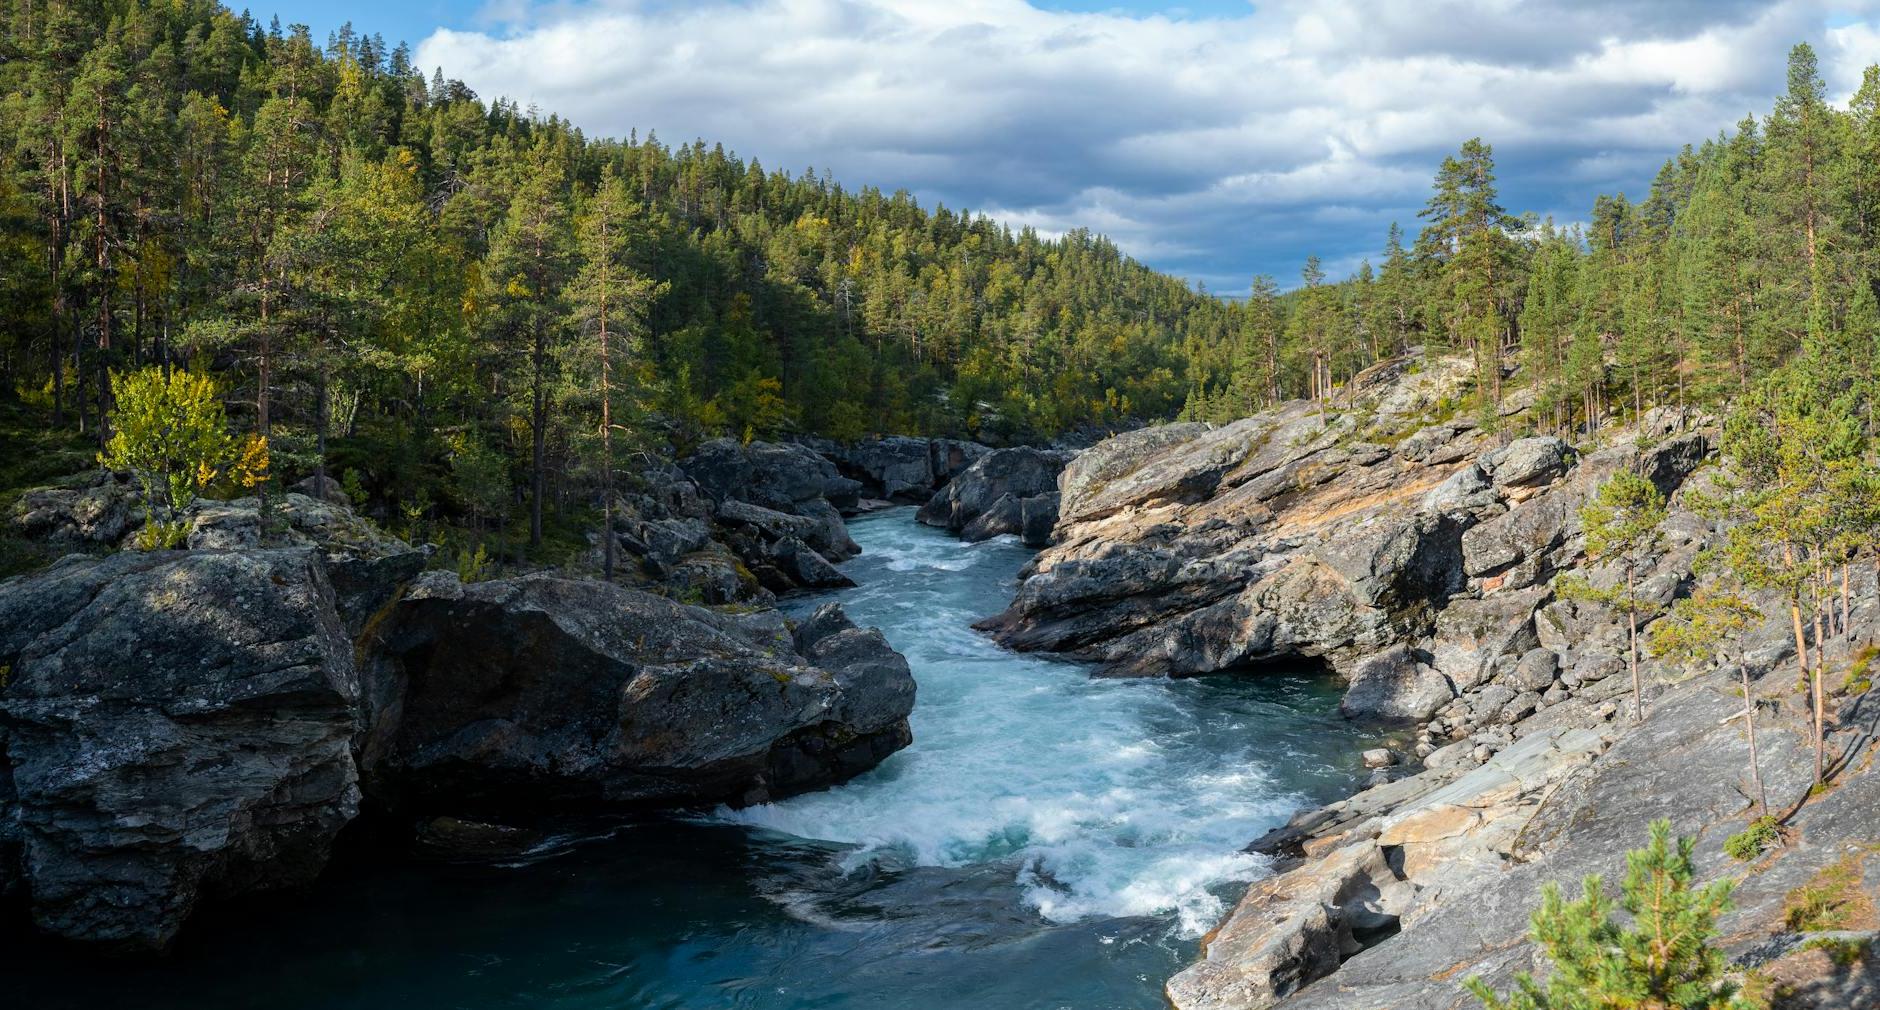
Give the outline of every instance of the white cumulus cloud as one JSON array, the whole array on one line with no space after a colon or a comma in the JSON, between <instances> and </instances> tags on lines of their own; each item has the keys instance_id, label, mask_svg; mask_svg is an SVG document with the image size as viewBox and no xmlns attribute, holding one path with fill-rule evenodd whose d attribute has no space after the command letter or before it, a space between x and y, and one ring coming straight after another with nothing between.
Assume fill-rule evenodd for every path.
<instances>
[{"instance_id":1,"label":"white cumulus cloud","mask_svg":"<svg viewBox=\"0 0 1880 1010\"><path fill-rule=\"evenodd\" d=\"M1226 291L1243 291L1251 274L1270 271L1289 285L1308 252L1340 265L1376 251L1391 220L1412 231L1436 162L1473 135L1494 143L1510 207L1580 215L1596 191L1642 192L1665 157L1768 105L1782 85L1787 48L1800 40L1817 45L1832 95L1846 96L1880 54L1880 0L1534 0L1273 0L1228 17L1041 10L1019 0L615 0L546 4L504 0L485 9L483 31L438 30L419 45L418 59L479 91L561 114L594 136L653 130L668 143L704 137L777 169L829 168L844 184L896 188L1051 232L1090 226L1150 263Z\"/></svg>"}]
</instances>

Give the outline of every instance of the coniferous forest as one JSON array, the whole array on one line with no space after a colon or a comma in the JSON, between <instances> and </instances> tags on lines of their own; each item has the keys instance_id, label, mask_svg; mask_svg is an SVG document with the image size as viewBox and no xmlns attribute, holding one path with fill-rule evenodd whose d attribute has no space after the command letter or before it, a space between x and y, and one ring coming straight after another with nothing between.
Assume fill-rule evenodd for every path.
<instances>
[{"instance_id":1,"label":"coniferous forest","mask_svg":"<svg viewBox=\"0 0 1880 1010\"><path fill-rule=\"evenodd\" d=\"M1880 781L1880 65L1844 99L1799 43L1768 108L1674 150L1640 192L1604 194L1565 221L1522 211L1498 190L1493 137L1434 136L1430 186L1346 277L1302 246L1300 271L1220 294L1157 270L1090 230L1049 235L818 169L762 165L739 137L588 136L572 122L417 65L410 47L348 26L325 38L207 0L0 0L0 759L0 974L22 1007L328 1005L890 1007L1454 1008L1465 991L1491 1010L1867 1010L1880 999L1875 890ZM962 32L939 3L730 3L677 7L675 38L746 41L752 12L801 29L762 53L893 40L928 58L967 36L1081 68L1038 31L1165 32L1200 50L1280 25L1278 15L1018 2L973 4ZM1535 64L1487 15L1540 22L1559 10L1493 0L1433 58L1396 11L1338 44L1417 54L1363 65L1364 85L1401 85L1434 123L1490 74ZM1599 47L1705 40L1587 103L1606 115L1712 58L1709 37L1746 14L1587 8ZM490 24L613 47L650 5L577 4ZM1325 55L1246 107L1344 131L1345 115L1299 97L1322 83ZM1818 9L1834 53L1880 26ZM1320 47L1316 10L1273 44ZM1110 134L1132 130L1130 115L1078 95ZM1056 78L1016 76L996 94L1036 98ZM1340 181L1290 207L1317 221ZM916 67L943 87L971 58ZM1587 113L1546 107L1547 130Z\"/></svg>"},{"instance_id":2,"label":"coniferous forest","mask_svg":"<svg viewBox=\"0 0 1880 1010\"><path fill-rule=\"evenodd\" d=\"M1713 405L1751 386L1812 341L1862 383L1880 379L1880 70L1872 69L1846 109L1831 105L1810 49L1795 47L1783 96L1767 114L1674 153L1643 196L1601 196L1582 228L1518 215L1498 198L1491 144L1471 139L1437 168L1425 210L1390 230L1375 261L1336 281L1310 258L1297 279L1254 278L1248 298L1220 299L1134 261L1100 236L1080 231L1053 238L809 171L770 169L707 141L587 137L575 126L414 67L408 47L348 29L322 40L200 0L0 0L0 377L18 456L94 451L108 436L113 374L151 365L211 372L236 424L267 438L278 475L329 474L385 512L448 522L578 507L597 477L591 447L602 400L621 435L616 452L690 445L710 436L940 434L1027 442L1172 418L1227 420L1289 396L1328 397L1365 367L1418 344L1472 354L1483 417L1513 394L1534 398L1527 424L1583 434L1659 405Z\"/></svg>"}]
</instances>

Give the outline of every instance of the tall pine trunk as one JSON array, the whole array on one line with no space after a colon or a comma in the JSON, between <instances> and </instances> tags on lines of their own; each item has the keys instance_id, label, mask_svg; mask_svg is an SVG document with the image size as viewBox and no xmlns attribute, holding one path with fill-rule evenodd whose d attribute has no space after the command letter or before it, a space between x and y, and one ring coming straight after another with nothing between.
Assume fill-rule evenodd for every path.
<instances>
[{"instance_id":1,"label":"tall pine trunk","mask_svg":"<svg viewBox=\"0 0 1880 1010\"><path fill-rule=\"evenodd\" d=\"M260 299L259 328L259 344L257 362L257 379L256 402L258 430L264 438L271 434L270 408L271 403L270 390L272 378L272 334L270 320L270 303L268 293L264 288Z\"/></svg>"},{"instance_id":2,"label":"tall pine trunk","mask_svg":"<svg viewBox=\"0 0 1880 1010\"><path fill-rule=\"evenodd\" d=\"M1637 612L1637 605L1632 568L1629 564L1626 569L1627 604L1629 639L1629 663L1635 702L1635 721L1641 723L1645 720L1642 698L1642 685L1639 666Z\"/></svg>"},{"instance_id":3,"label":"tall pine trunk","mask_svg":"<svg viewBox=\"0 0 1880 1010\"><path fill-rule=\"evenodd\" d=\"M329 382L328 367L323 350L316 377L316 454L314 476L315 496L323 501L329 500L327 492L327 469L326 465L330 411Z\"/></svg>"},{"instance_id":4,"label":"tall pine trunk","mask_svg":"<svg viewBox=\"0 0 1880 1010\"><path fill-rule=\"evenodd\" d=\"M1766 793L1760 773L1758 748L1755 729L1755 702L1747 664L1738 664L1745 706L1743 715L1746 729L1753 789L1755 790L1758 816L1767 815L1768 807Z\"/></svg>"},{"instance_id":5,"label":"tall pine trunk","mask_svg":"<svg viewBox=\"0 0 1880 1010\"><path fill-rule=\"evenodd\" d=\"M547 412L546 372L547 362L547 338L545 325L538 321L535 326L532 360L532 410L531 417L532 439L531 470L530 545L533 549L541 545L543 533L543 499L545 491L545 455Z\"/></svg>"},{"instance_id":6,"label":"tall pine trunk","mask_svg":"<svg viewBox=\"0 0 1880 1010\"><path fill-rule=\"evenodd\" d=\"M614 579L616 543L614 526L613 461L611 446L611 367L608 322L608 265L609 253L606 220L601 223L602 248L599 305L599 342L601 393L602 477L604 504L604 578L610 582Z\"/></svg>"},{"instance_id":7,"label":"tall pine trunk","mask_svg":"<svg viewBox=\"0 0 1880 1010\"><path fill-rule=\"evenodd\" d=\"M1839 633L1844 637L1851 636L1851 599L1849 561L1844 560L1841 566L1840 575L1840 622Z\"/></svg>"},{"instance_id":8,"label":"tall pine trunk","mask_svg":"<svg viewBox=\"0 0 1880 1010\"><path fill-rule=\"evenodd\" d=\"M1823 629L1822 571L1818 556L1814 566L1813 607L1812 621L1815 638L1815 650L1811 683L1814 732L1814 781L1819 785L1824 779L1825 724L1824 717L1823 682L1825 675L1825 647Z\"/></svg>"}]
</instances>

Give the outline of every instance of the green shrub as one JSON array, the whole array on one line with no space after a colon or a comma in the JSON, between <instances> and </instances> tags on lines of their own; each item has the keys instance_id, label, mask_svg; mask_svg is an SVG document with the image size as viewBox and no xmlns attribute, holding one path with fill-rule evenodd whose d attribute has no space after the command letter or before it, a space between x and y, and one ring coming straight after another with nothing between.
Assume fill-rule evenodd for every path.
<instances>
[{"instance_id":1,"label":"green shrub","mask_svg":"<svg viewBox=\"0 0 1880 1010\"><path fill-rule=\"evenodd\" d=\"M1726 839L1723 846L1727 855L1740 862L1748 862L1754 860L1779 840L1779 832L1775 817L1766 815L1753 820L1745 830Z\"/></svg>"},{"instance_id":2,"label":"green shrub","mask_svg":"<svg viewBox=\"0 0 1880 1010\"><path fill-rule=\"evenodd\" d=\"M135 550L146 551L180 549L186 545L191 525L185 520L169 521L150 518L138 529L131 543Z\"/></svg>"},{"instance_id":3,"label":"green shrub","mask_svg":"<svg viewBox=\"0 0 1880 1010\"><path fill-rule=\"evenodd\" d=\"M1803 949L1818 949L1824 951L1838 968L1849 968L1864 960L1872 950L1872 939L1864 937L1851 938L1839 937L1816 937L1803 944Z\"/></svg>"},{"instance_id":4,"label":"green shrub","mask_svg":"<svg viewBox=\"0 0 1880 1010\"><path fill-rule=\"evenodd\" d=\"M491 576L490 560L483 544L478 543L474 552L466 551L458 552L457 573L461 582L468 583L483 581Z\"/></svg>"}]
</instances>

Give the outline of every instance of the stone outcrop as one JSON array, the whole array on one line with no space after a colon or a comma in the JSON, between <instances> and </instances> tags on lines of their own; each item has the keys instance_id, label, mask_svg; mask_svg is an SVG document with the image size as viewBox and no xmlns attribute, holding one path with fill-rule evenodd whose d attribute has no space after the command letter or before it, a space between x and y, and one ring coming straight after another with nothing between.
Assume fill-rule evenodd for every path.
<instances>
[{"instance_id":1,"label":"stone outcrop","mask_svg":"<svg viewBox=\"0 0 1880 1010\"><path fill-rule=\"evenodd\" d=\"M1414 795L1388 809L1369 812L1365 820L1313 840L1326 849L1293 869L1256 882L1207 942L1203 959L1169 981L1169 1000L1184 1010L1271 1007L1337 970L1346 960L1397 935L1439 891L1465 892L1498 871L1535 808L1567 779L1605 750L1609 742L1599 730L1576 729L1536 735L1461 775L1425 774L1425 780L1397 792Z\"/></svg>"},{"instance_id":2,"label":"stone outcrop","mask_svg":"<svg viewBox=\"0 0 1880 1010\"><path fill-rule=\"evenodd\" d=\"M1009 610L981 624L1014 648L1065 652L1098 663L1110 675L1191 675L1288 665L1328 667L1350 683L1344 709L1351 716L1427 720L1440 712L1475 711L1463 698L1500 677L1531 680L1483 718L1503 718L1510 701L1530 708L1564 699L1535 676L1539 657L1515 678L1521 656L1542 643L1536 615L1552 603L1551 576L1573 565L1581 550L1578 509L1612 472L1627 466L1676 491L1709 452L1704 430L1657 432L1649 443L1619 442L1584 456L1564 441L1550 436L1509 439L1482 432L1473 419L1440 415L1470 380L1466 362L1418 357L1382 364L1352 382L1336 412L1306 401L1287 404L1221 427L1187 423L1133 431L1097 444L1065 468L1053 543L1030 565ZM1701 523L1672 529L1666 573L1689 561L1708 534ZM1668 598L1683 582L1670 573L1659 584Z\"/></svg>"},{"instance_id":3,"label":"stone outcrop","mask_svg":"<svg viewBox=\"0 0 1880 1010\"><path fill-rule=\"evenodd\" d=\"M305 548L235 552L193 551L68 558L45 572L0 584L0 668L9 669L0 704L24 888L37 926L48 932L123 949L162 948L204 897L305 884L323 869L336 834L357 812L359 795L351 745L360 694L351 650L331 584L316 553Z\"/></svg>"},{"instance_id":4,"label":"stone outcrop","mask_svg":"<svg viewBox=\"0 0 1880 1010\"><path fill-rule=\"evenodd\" d=\"M859 495L860 483L840 475L834 464L808 447L791 443L741 442L727 437L706 441L678 464L682 471L712 501L740 500L781 512L821 519L842 507L852 506ZM830 546L841 541L839 515L831 529Z\"/></svg>"},{"instance_id":5,"label":"stone outcrop","mask_svg":"<svg viewBox=\"0 0 1880 1010\"><path fill-rule=\"evenodd\" d=\"M348 637L356 636L368 620L408 581L419 573L429 557L428 550L417 550L347 508L297 493L291 493L269 502L267 510L268 546L299 546L319 551L334 592L336 606ZM257 499L251 497L222 502L204 500L194 503L183 515L189 529L186 545L192 550L254 550L262 544L262 515Z\"/></svg>"},{"instance_id":6,"label":"stone outcrop","mask_svg":"<svg viewBox=\"0 0 1880 1010\"><path fill-rule=\"evenodd\" d=\"M952 478L917 514L920 522L950 530L973 542L1007 534L1021 536L1029 546L1043 546L1056 523L1059 503L1058 479L1073 454L1063 450L1018 447L991 450Z\"/></svg>"},{"instance_id":7,"label":"stone outcrop","mask_svg":"<svg viewBox=\"0 0 1880 1010\"><path fill-rule=\"evenodd\" d=\"M1185 675L1323 669L1345 681L1344 715L1414 724L1414 754L1366 754L1371 785L1346 800L1302 813L1252 846L1275 862L1204 942L1201 959L1166 985L1178 1009L1449 1010L1470 1001L1459 981L1475 973L1505 991L1517 971L1539 968L1524 934L1541 886L1599 872L1613 880L1655 816L1700 839L1699 864L1708 878L1743 875L1719 847L1752 816L1736 676L1747 669L1758 704L1764 778L1778 810L1793 810L1810 790L1806 715L1793 690L1795 653L1786 620L1770 620L1742 635L1723 670L1687 670L1644 659L1645 722L1633 722L1626 624L1611 608L1559 597L1554 579L1567 572L1608 588L1623 576L1615 566L1587 564L1579 511L1610 476L1626 469L1652 480L1670 499L1658 550L1636 579L1657 615L1694 587L1699 554L1723 535L1689 504L1709 487L1715 420L1660 410L1578 448L1559 438L1495 433L1449 411L1470 380L1465 362L1413 358L1381 365L1350 383L1334 411L1296 401L1226 425L1178 424L1127 433L1093 446L1064 469L1053 541L1025 571L1011 607L981 626L1012 647L1062 652L1097 663L1104 675ZM1871 847L1880 779L1872 770L1880 711L1858 685L1834 696L1835 753L1845 755L1846 780L1792 814L1786 844L1743 881L1723 939L1740 964L1805 975L1805 944L1780 914L1788 891L1847 852ZM1851 573L1854 613L1829 650L1849 663L1880 642L1880 586L1862 564ZM1861 1007L1859 979L1810 988L1813 1007ZM1514 432L1525 422L1517 401L1498 421ZM1755 600L1768 614L1785 612L1774 597Z\"/></svg>"},{"instance_id":8,"label":"stone outcrop","mask_svg":"<svg viewBox=\"0 0 1880 1010\"><path fill-rule=\"evenodd\" d=\"M30 489L12 504L11 519L14 529L23 536L46 540L60 547L114 547L145 523L142 490L129 473L97 470L80 473L51 486Z\"/></svg>"},{"instance_id":9,"label":"stone outcrop","mask_svg":"<svg viewBox=\"0 0 1880 1010\"><path fill-rule=\"evenodd\" d=\"M868 438L846 446L831 442L816 443L815 448L837 465L842 474L859 482L864 495L873 499L902 504L922 504L932 497L936 489L989 449L976 443L897 436Z\"/></svg>"},{"instance_id":10,"label":"stone outcrop","mask_svg":"<svg viewBox=\"0 0 1880 1010\"><path fill-rule=\"evenodd\" d=\"M795 637L775 610L735 615L690 607L618 585L536 576L463 585L448 573L432 572L410 587L374 634L372 680L398 711L396 728L382 734L367 764L368 785L395 806L424 814L492 815L765 801L848 779L906 744L915 687L907 666L876 631L857 630L836 608L816 616L813 637Z\"/></svg>"},{"instance_id":11,"label":"stone outcrop","mask_svg":"<svg viewBox=\"0 0 1880 1010\"><path fill-rule=\"evenodd\" d=\"M679 519L713 518L717 525L708 538L723 544L743 569L734 573L772 593L808 588L829 588L852 584L833 567L860 553L843 522L842 511L855 509L860 499L861 482L842 476L832 462L810 447L793 443L741 442L723 437L704 443L671 474L661 475L667 483L685 483L703 507L703 515L682 514ZM706 602L725 602L722 590L704 593ZM638 509L634 514L643 524L648 510ZM695 536L698 526L687 526L687 536ZM695 564L703 548L693 548Z\"/></svg>"},{"instance_id":12,"label":"stone outcrop","mask_svg":"<svg viewBox=\"0 0 1880 1010\"><path fill-rule=\"evenodd\" d=\"M0 582L0 899L24 901L41 930L115 950L162 950L201 902L310 883L367 795L390 825L414 824L416 849L451 859L516 854L541 838L531 820L772 799L851 778L907 743L915 687L905 662L876 631L857 628L832 606L794 628L775 611L719 612L618 585L540 575L464 585L450 572L420 572L427 558L341 507L294 493L272 503L265 539L256 501L201 502L187 510L187 549L69 556L48 568ZM701 530L711 500L668 486L624 529L676 571L717 544ZM46 536L97 549L128 534L87 503L119 501L116 478L86 478L22 506ZM841 578L807 543L829 532L816 508L808 516L742 504L778 516L794 532L769 542L770 555L806 582Z\"/></svg>"},{"instance_id":13,"label":"stone outcrop","mask_svg":"<svg viewBox=\"0 0 1880 1010\"><path fill-rule=\"evenodd\" d=\"M713 522L718 508L677 466L667 463L648 467L615 496L612 534L616 549L616 578L682 600L712 605L737 603L762 605L773 601L773 590L798 588L779 576L766 586L731 547L729 531ZM589 571L597 574L602 567L604 546L598 539L605 534L598 530L588 561Z\"/></svg>"},{"instance_id":14,"label":"stone outcrop","mask_svg":"<svg viewBox=\"0 0 1880 1010\"><path fill-rule=\"evenodd\" d=\"M1398 646L1376 654L1359 663L1350 675L1348 688L1339 710L1348 717L1408 720L1426 720L1454 697L1453 683L1407 647Z\"/></svg>"},{"instance_id":15,"label":"stone outcrop","mask_svg":"<svg viewBox=\"0 0 1880 1010\"><path fill-rule=\"evenodd\" d=\"M1788 894L1849 854L1870 850L1880 806L1880 774L1858 767L1841 784L1801 805L1788 821L1789 842L1747 868L1722 853L1722 842L1747 822L1746 745L1734 715L1743 708L1728 670L1677 685L1661 695L1645 723L1539 727L1479 765L1439 765L1297 817L1253 846L1280 859L1279 872L1256 883L1204 943L1202 958L1167 983L1168 998L1179 1010L1347 1010L1352 1007L1434 1010L1466 1003L1460 980L1475 975L1506 991L1515 972L1543 970L1526 938L1528 917L1545 882L1573 889L1587 873L1619 879L1625 850L1642 845L1647 823L1666 816L1680 835L1697 837L1699 879L1736 878L1735 909L1720 922L1724 950L1742 967L1776 978L1797 976L1783 966L1807 962L1806 939L1784 919ZM1809 791L1811 757L1804 735L1763 728L1762 772L1773 802L1786 809ZM1857 1009L1873 993L1872 965L1848 972L1801 971L1800 995L1783 1006ZM1866 695L1840 701L1836 747L1869 751L1880 728L1880 708ZM1772 714L1792 695L1780 674L1758 680L1757 693ZM1880 884L1880 872L1868 872L1855 889ZM1868 596L1865 621L1879 619Z\"/></svg>"},{"instance_id":16,"label":"stone outcrop","mask_svg":"<svg viewBox=\"0 0 1880 1010\"><path fill-rule=\"evenodd\" d=\"M992 451L990 447L974 442L942 438L929 441L929 451L931 470L936 487L944 485L963 472L984 456Z\"/></svg>"},{"instance_id":17,"label":"stone outcrop","mask_svg":"<svg viewBox=\"0 0 1880 1010\"><path fill-rule=\"evenodd\" d=\"M291 490L307 497L342 506L350 506L351 502L345 492L341 483L330 476L323 477L317 475L310 475L294 484Z\"/></svg>"}]
</instances>

